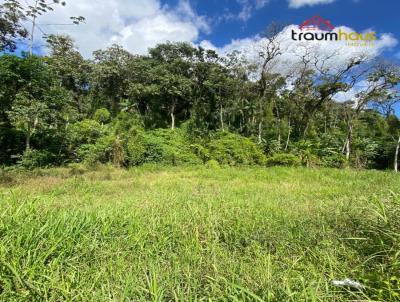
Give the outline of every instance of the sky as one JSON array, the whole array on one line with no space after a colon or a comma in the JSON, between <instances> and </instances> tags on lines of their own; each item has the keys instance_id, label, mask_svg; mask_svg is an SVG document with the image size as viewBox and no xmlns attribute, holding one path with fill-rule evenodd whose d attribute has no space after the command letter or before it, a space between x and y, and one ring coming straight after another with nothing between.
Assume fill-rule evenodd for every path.
<instances>
[{"instance_id":1,"label":"sky","mask_svg":"<svg viewBox=\"0 0 400 302\"><path fill-rule=\"evenodd\" d=\"M225 54L235 50L240 50L249 57L257 57L262 40L260 36L265 28L274 21L287 26L280 34L281 41L285 51L283 55L288 66L293 65L295 61L306 49L305 45L326 56L334 50L338 54L332 62L332 67L341 65L349 57L362 53L366 54L370 57L382 56L400 63L400 19L398 15L400 8L400 0L191 0L66 0L66 7L54 6L54 11L41 16L38 21L39 26L35 39L35 53L45 52L42 34L60 33L67 34L73 37L80 51L85 57L90 58L93 51L109 46L114 43L121 45L132 53L146 54L149 47L168 41L185 41L215 50L221 54ZM355 31L360 33L374 31L378 37L372 46L354 47L345 46L337 42L295 42L289 38L291 29L298 29L298 24L317 15L329 20L336 30ZM56 25L70 23L70 16L83 16L87 19L83 25ZM20 0L26 4L32 4L34 0ZM282 70L283 66L277 66L276 69Z\"/></svg>"},{"instance_id":2,"label":"sky","mask_svg":"<svg viewBox=\"0 0 400 302\"><path fill-rule=\"evenodd\" d=\"M400 61L400 19L398 15L400 8L400 1L396 0L239 0L98 0L94 1L84 0L66 0L66 7L55 7L54 11L42 16L38 21L40 28L36 35L35 52L43 51L42 33L64 33L72 36L85 57L90 57L94 50L107 47L113 43L121 44L133 53L145 54L148 48L165 41L186 41L223 51L231 50L250 43L273 21L288 25L298 25L313 16L319 15L328 20L336 27L344 26L358 32L367 31L377 31L378 41L384 40L377 51L389 58ZM81 16L86 17L86 23L78 26L64 25L51 25L70 23L69 16ZM23 0L22 3L32 4L33 0Z\"/></svg>"}]
</instances>

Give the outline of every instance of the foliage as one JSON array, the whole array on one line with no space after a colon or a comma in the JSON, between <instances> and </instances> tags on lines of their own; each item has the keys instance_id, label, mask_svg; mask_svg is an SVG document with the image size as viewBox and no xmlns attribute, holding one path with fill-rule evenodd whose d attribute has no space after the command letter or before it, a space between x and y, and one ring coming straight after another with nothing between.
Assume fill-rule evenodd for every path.
<instances>
[{"instance_id":1,"label":"foliage","mask_svg":"<svg viewBox=\"0 0 400 302\"><path fill-rule=\"evenodd\" d=\"M267 38L265 49L260 53L261 65L249 62L237 51L222 58L217 53L186 43L163 43L151 48L147 55L133 55L118 44L95 51L92 60L85 60L69 36L52 34L46 37L50 53L44 57L23 54L19 56L4 54L0 55L0 142L3 147L0 151L0 164L12 165L16 163L16 157L26 150L33 149L49 153L58 160L49 164L85 161L91 164L98 162L124 167L140 165L145 163L186 164L204 163L213 159L224 165L265 165L265 155L272 157L286 152L297 156L305 166L372 168L386 169L393 166L400 131L398 119L393 113L400 76L399 66L386 62L366 62L357 58L349 60L348 65L335 70L325 70L323 66L315 67L326 59L318 56L304 59L304 69L288 77L276 72L271 63L279 60L281 52L272 35ZM337 93L349 90L360 81L369 86L356 94L357 101L338 103L333 100ZM20 18L27 14L34 19L40 15L33 5L14 16ZM41 5L44 13L52 8L48 1L41 0L34 3ZM0 13L0 20L5 18L12 26L13 16ZM7 5L17 5L19 1L9 0ZM79 17L72 18L73 23L84 21ZM15 41L13 33L5 38ZM19 10L17 6L5 8L1 8Z\"/></svg>"},{"instance_id":2,"label":"foliage","mask_svg":"<svg viewBox=\"0 0 400 302\"><path fill-rule=\"evenodd\" d=\"M115 145L116 137L112 135L106 135L108 136L103 136L98 139L94 144L81 144L77 150L77 156L78 160L82 161L89 166L93 166L99 163L105 163L113 161L113 152ZM120 149L117 150L119 153Z\"/></svg>"},{"instance_id":3,"label":"foliage","mask_svg":"<svg viewBox=\"0 0 400 302\"><path fill-rule=\"evenodd\" d=\"M73 150L83 144L93 144L101 137L105 134L105 130L100 124L100 123L95 120L84 119L86 120L79 121L73 124L68 127L66 135L71 149Z\"/></svg>"},{"instance_id":4,"label":"foliage","mask_svg":"<svg viewBox=\"0 0 400 302\"><path fill-rule=\"evenodd\" d=\"M359 168L366 168L371 165L372 162L375 157L378 153L378 145L373 139L369 138L359 138L359 139L355 141L356 150L352 160L354 167Z\"/></svg>"},{"instance_id":5,"label":"foliage","mask_svg":"<svg viewBox=\"0 0 400 302\"><path fill-rule=\"evenodd\" d=\"M231 166L238 165L253 165L257 164L262 165L265 161L265 157L262 151L251 139L232 133L220 131L216 133L206 145L209 151L209 158L217 161L221 164L227 164Z\"/></svg>"},{"instance_id":6,"label":"foliage","mask_svg":"<svg viewBox=\"0 0 400 302\"><path fill-rule=\"evenodd\" d=\"M17 41L24 39L28 36L28 31L21 25L21 21L25 19L22 6L18 1L14 0L5 0L0 6L0 52L7 50L10 51L15 51L17 47Z\"/></svg>"},{"instance_id":7,"label":"foliage","mask_svg":"<svg viewBox=\"0 0 400 302\"><path fill-rule=\"evenodd\" d=\"M267 157L266 164L268 166L300 166L302 162L301 163L301 159L297 156L293 154L283 153L277 153L268 158Z\"/></svg>"},{"instance_id":8,"label":"foliage","mask_svg":"<svg viewBox=\"0 0 400 302\"><path fill-rule=\"evenodd\" d=\"M144 137L145 151L144 158L145 156L145 162L156 162L175 165L184 164L197 164L201 163L201 159L191 150L189 141L185 133L180 129L170 130L172 129L157 129L146 133Z\"/></svg>"},{"instance_id":9,"label":"foliage","mask_svg":"<svg viewBox=\"0 0 400 302\"><path fill-rule=\"evenodd\" d=\"M100 108L99 110L98 108L94 114L94 115L93 119L99 123L102 124L104 124L110 121L111 115L109 111L105 108Z\"/></svg>"},{"instance_id":10,"label":"foliage","mask_svg":"<svg viewBox=\"0 0 400 302\"><path fill-rule=\"evenodd\" d=\"M206 167L212 169L219 169L220 167L219 163L217 163L219 162L213 159L209 160L205 163L205 165Z\"/></svg>"},{"instance_id":11,"label":"foliage","mask_svg":"<svg viewBox=\"0 0 400 302\"><path fill-rule=\"evenodd\" d=\"M31 149L24 151L24 153L20 156L18 158L17 164L22 167L27 169L42 168L48 167L53 163L56 161L56 156L47 151Z\"/></svg>"}]
</instances>

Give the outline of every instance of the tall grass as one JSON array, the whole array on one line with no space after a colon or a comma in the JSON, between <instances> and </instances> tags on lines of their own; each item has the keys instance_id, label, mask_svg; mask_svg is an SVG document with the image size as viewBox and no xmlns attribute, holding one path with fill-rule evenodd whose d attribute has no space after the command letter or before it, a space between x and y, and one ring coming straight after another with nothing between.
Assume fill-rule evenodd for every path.
<instances>
[{"instance_id":1,"label":"tall grass","mask_svg":"<svg viewBox=\"0 0 400 302\"><path fill-rule=\"evenodd\" d=\"M400 176L384 172L323 169L315 170L300 168L232 168L226 169L198 168L155 168L151 166L129 170L101 169L97 171L58 169L38 171L34 175L16 174L0 185L0 301L347 301L352 300L399 301L400 255ZM366 289L361 291L331 286L331 280L350 278L365 285Z\"/></svg>"}]
</instances>

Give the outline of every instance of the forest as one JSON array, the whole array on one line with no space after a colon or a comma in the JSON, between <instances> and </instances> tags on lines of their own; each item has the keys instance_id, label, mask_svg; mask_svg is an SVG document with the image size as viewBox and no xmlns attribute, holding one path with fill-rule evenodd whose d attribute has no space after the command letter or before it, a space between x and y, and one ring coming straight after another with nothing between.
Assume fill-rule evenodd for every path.
<instances>
[{"instance_id":1,"label":"forest","mask_svg":"<svg viewBox=\"0 0 400 302\"><path fill-rule=\"evenodd\" d=\"M90 59L84 58L68 35L46 35L46 51L42 56L32 53L32 34L21 25L21 19L30 20L35 30L35 19L50 9L45 0L36 1L40 6L24 10L18 1L10 0L1 6L0 17L1 30L0 49L0 165L29 168L56 166L78 163L93 165L97 163L110 163L118 167L129 167L146 163L181 164L260 165L280 165L318 167L392 169L397 171L400 139L400 121L394 110L398 100L399 66L381 57L370 57L361 52L347 59L341 64L334 64L337 54L323 55L308 47L295 64L287 65L284 60L285 51L279 40L280 25L273 23L263 32L263 42L256 58L250 59L238 51L225 55L185 42L166 42L151 48L146 55L133 54L117 45L95 51ZM23 40L31 44L27 51L15 52ZM336 96L354 91L350 98L337 101ZM74 23L82 22L84 17L71 17Z\"/></svg>"}]
</instances>

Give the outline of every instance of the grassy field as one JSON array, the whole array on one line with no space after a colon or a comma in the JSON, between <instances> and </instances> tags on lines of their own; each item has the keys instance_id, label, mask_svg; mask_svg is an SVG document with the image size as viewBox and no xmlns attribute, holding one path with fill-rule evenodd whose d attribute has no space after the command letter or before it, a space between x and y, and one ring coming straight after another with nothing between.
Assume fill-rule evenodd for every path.
<instances>
[{"instance_id":1,"label":"grassy field","mask_svg":"<svg viewBox=\"0 0 400 302\"><path fill-rule=\"evenodd\" d=\"M293 168L242 168L208 169L204 167L180 168L165 168L145 167L129 170L119 170L103 167L96 171L61 169L44 170L32 174L2 175L0 189L0 301L272 301L399 301L400 255L400 176L388 172ZM332 286L331 281L351 278L365 285L366 289L361 291Z\"/></svg>"}]
</instances>

